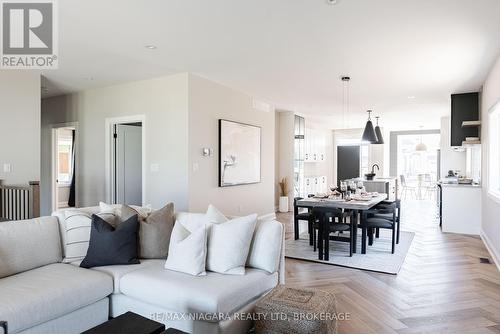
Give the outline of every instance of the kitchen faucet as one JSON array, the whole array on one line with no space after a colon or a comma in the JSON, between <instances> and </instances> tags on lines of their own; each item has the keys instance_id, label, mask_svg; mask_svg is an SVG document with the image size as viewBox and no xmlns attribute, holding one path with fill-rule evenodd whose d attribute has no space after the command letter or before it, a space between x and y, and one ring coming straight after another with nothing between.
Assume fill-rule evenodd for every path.
<instances>
[{"instance_id":1,"label":"kitchen faucet","mask_svg":"<svg viewBox=\"0 0 500 334\"><path fill-rule=\"evenodd\" d=\"M375 174L374 171L375 167L377 167L377 171L381 170L380 169L378 164L374 164L372 167L371 173L374 174Z\"/></svg>"}]
</instances>

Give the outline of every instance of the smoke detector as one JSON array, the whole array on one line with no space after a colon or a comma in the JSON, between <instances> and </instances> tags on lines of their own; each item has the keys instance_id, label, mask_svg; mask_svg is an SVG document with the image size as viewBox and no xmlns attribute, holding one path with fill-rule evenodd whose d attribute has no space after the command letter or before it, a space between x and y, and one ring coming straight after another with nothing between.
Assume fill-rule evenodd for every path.
<instances>
[{"instance_id":1,"label":"smoke detector","mask_svg":"<svg viewBox=\"0 0 500 334\"><path fill-rule=\"evenodd\" d=\"M327 4L331 5L335 5L340 1L338 0L326 0Z\"/></svg>"}]
</instances>

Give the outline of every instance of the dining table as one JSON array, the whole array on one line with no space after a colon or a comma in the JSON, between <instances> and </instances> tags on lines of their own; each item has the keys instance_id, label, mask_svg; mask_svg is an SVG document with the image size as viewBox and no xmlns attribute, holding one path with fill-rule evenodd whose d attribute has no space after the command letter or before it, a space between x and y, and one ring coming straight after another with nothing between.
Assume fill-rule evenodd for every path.
<instances>
[{"instance_id":1,"label":"dining table","mask_svg":"<svg viewBox=\"0 0 500 334\"><path fill-rule=\"evenodd\" d=\"M354 226L358 227L358 218L359 214L366 210L368 210L387 199L388 195L384 193L373 194L370 198L344 200L346 199L315 198L315 197L305 198L297 201L297 206L313 210L318 207L323 208L341 209L350 210L353 212L353 222ZM318 259L320 260L329 261L329 245L330 237L327 238L323 237L323 233L320 232L326 229L320 225L318 240ZM356 232L353 237L354 241L353 252L356 253L357 236ZM362 249L362 254L366 253L366 249ZM357 228L354 229L357 232Z\"/></svg>"}]
</instances>

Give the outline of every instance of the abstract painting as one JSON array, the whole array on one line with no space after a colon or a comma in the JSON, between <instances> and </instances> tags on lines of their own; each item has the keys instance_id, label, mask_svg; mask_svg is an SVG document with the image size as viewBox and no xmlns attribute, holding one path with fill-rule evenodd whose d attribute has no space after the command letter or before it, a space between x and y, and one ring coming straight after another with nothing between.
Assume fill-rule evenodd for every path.
<instances>
[{"instance_id":1,"label":"abstract painting","mask_svg":"<svg viewBox=\"0 0 500 334\"><path fill-rule=\"evenodd\" d=\"M247 184L257 183L261 181L261 127L220 119L219 122L219 186L223 187Z\"/></svg>"}]
</instances>

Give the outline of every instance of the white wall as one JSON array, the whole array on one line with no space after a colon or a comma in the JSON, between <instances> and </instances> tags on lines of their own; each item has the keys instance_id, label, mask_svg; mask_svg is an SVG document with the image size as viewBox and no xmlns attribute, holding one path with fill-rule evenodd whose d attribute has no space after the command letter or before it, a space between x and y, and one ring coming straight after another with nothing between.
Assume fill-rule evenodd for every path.
<instances>
[{"instance_id":1,"label":"white wall","mask_svg":"<svg viewBox=\"0 0 500 334\"><path fill-rule=\"evenodd\" d=\"M490 73L483 87L482 97L481 118L483 122L481 137L483 147L482 172L483 189L482 202L482 235L487 244L497 261L497 265L500 269L500 222L499 218L500 212L500 203L492 199L488 194L488 184L489 180L488 173L488 164L489 160L488 143L489 136L487 123L485 124L488 118L488 112L491 107L500 100L500 57Z\"/></svg>"},{"instance_id":2,"label":"white wall","mask_svg":"<svg viewBox=\"0 0 500 334\"><path fill-rule=\"evenodd\" d=\"M52 98L44 100L42 109L43 129L42 142L44 162L42 166L42 186L45 214L50 208L50 195L50 164L46 160L50 155L50 124L74 121L78 121L77 148L77 206L90 206L106 200L105 149L105 118L110 118L137 115L145 115L146 143L146 164L145 168L146 186L146 202L157 208L161 207L168 201L174 202L177 210L186 210L188 206L188 133L188 74L177 75L135 82L85 91L67 96ZM159 172L151 172L150 164L159 164Z\"/></svg>"},{"instance_id":3,"label":"white wall","mask_svg":"<svg viewBox=\"0 0 500 334\"><path fill-rule=\"evenodd\" d=\"M257 110L252 107L252 97L235 90L194 75L189 74L189 81L189 210L195 212L202 212L206 211L208 204L212 203L224 213L230 215L241 215L255 213L262 215L274 213L275 175L275 113ZM262 130L261 175L261 183L220 188L218 184L218 119L225 119L260 126ZM214 150L214 156L208 157L202 156L202 150L205 146Z\"/></svg>"},{"instance_id":4,"label":"white wall","mask_svg":"<svg viewBox=\"0 0 500 334\"><path fill-rule=\"evenodd\" d=\"M277 146L279 151L276 163L278 166L278 172L275 183L278 188L278 182L279 182L286 177L289 185L289 210L293 210L294 190L293 191L294 181L294 141L295 133L294 129L295 125L295 114L290 111L279 111L278 113L279 129L278 141ZM279 198L279 189L276 188L277 198Z\"/></svg>"},{"instance_id":5,"label":"white wall","mask_svg":"<svg viewBox=\"0 0 500 334\"><path fill-rule=\"evenodd\" d=\"M4 70L0 72L0 176L7 184L26 185L30 181L40 181L40 175L40 77L39 72ZM4 173L3 168L4 164L11 164L11 173Z\"/></svg>"},{"instance_id":6,"label":"white wall","mask_svg":"<svg viewBox=\"0 0 500 334\"><path fill-rule=\"evenodd\" d=\"M460 170L460 175L466 175L466 151L458 151L451 147L451 116L441 118L441 141L440 145L441 151L441 160L440 171L442 179L447 175L449 170Z\"/></svg>"}]
</instances>

